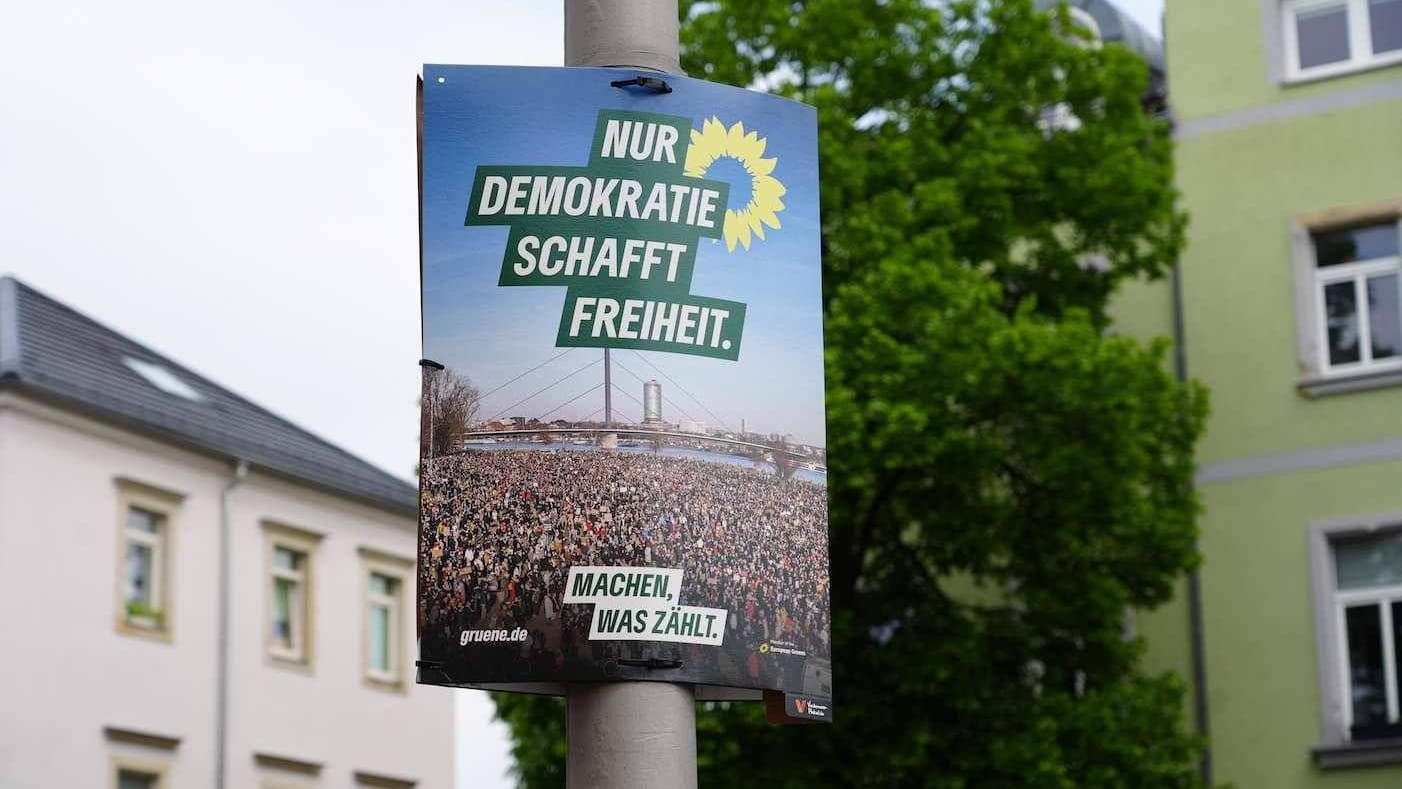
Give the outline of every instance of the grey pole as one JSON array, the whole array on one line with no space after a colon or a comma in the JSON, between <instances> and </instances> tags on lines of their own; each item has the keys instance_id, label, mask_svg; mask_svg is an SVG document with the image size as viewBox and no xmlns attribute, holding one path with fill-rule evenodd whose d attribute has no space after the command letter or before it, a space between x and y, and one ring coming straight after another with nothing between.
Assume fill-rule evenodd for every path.
<instances>
[{"instance_id":1,"label":"grey pole","mask_svg":"<svg viewBox=\"0 0 1402 789\"><path fill-rule=\"evenodd\" d=\"M572 685L568 692L568 719L567 789L696 789L695 690L690 686L656 682L614 682ZM565 64L571 66L631 67L680 74L677 1L673 0L564 0Z\"/></svg>"},{"instance_id":2,"label":"grey pole","mask_svg":"<svg viewBox=\"0 0 1402 789\"><path fill-rule=\"evenodd\" d=\"M571 66L631 67L680 74L679 47L679 20L676 0L564 0L564 30L565 64Z\"/></svg>"},{"instance_id":3,"label":"grey pole","mask_svg":"<svg viewBox=\"0 0 1402 789\"><path fill-rule=\"evenodd\" d=\"M224 486L221 498L219 533L218 573L219 589L217 635L216 678L215 775L214 788L222 789L226 786L229 703L229 682L231 583L231 538L232 500L234 491L247 480L249 467L247 461L239 460L235 466L233 478Z\"/></svg>"},{"instance_id":4,"label":"grey pole","mask_svg":"<svg viewBox=\"0 0 1402 789\"><path fill-rule=\"evenodd\" d=\"M697 788L694 690L689 686L658 682L615 682L574 685L569 689L567 720L567 789L693 789Z\"/></svg>"}]
</instances>

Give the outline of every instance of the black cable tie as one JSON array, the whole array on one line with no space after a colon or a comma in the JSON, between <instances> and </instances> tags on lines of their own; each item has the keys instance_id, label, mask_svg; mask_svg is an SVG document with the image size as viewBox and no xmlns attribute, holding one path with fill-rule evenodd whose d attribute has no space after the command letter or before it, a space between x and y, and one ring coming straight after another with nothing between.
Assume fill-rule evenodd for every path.
<instances>
[{"instance_id":1,"label":"black cable tie","mask_svg":"<svg viewBox=\"0 0 1402 789\"><path fill-rule=\"evenodd\" d=\"M441 670L445 664L443 661L433 660L424 660L420 659L415 661L416 667L429 669L432 670Z\"/></svg>"},{"instance_id":2,"label":"black cable tie","mask_svg":"<svg viewBox=\"0 0 1402 789\"><path fill-rule=\"evenodd\" d=\"M663 94L671 93L672 89L670 85L662 79L655 77L638 76L627 80L619 80L611 81L610 85L617 88L639 87L657 92Z\"/></svg>"},{"instance_id":3,"label":"black cable tie","mask_svg":"<svg viewBox=\"0 0 1402 789\"><path fill-rule=\"evenodd\" d=\"M650 669L680 669L683 665L683 661L675 659L645 658L647 659L621 659L617 660L617 664L633 667L638 667Z\"/></svg>"}]
</instances>

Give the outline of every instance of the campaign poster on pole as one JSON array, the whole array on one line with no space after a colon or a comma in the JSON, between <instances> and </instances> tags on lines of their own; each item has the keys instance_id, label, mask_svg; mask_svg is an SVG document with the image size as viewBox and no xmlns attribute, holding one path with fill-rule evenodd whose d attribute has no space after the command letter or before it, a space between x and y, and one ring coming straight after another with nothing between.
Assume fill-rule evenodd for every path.
<instances>
[{"instance_id":1,"label":"campaign poster on pole","mask_svg":"<svg viewBox=\"0 0 1402 789\"><path fill-rule=\"evenodd\" d=\"M695 684L700 699L767 698L772 719L824 721L832 716L825 426L816 121L814 108L784 98L673 75L623 69L425 66L420 91L420 184L423 362L418 603L421 683L563 694L565 683L636 680Z\"/></svg>"}]
</instances>

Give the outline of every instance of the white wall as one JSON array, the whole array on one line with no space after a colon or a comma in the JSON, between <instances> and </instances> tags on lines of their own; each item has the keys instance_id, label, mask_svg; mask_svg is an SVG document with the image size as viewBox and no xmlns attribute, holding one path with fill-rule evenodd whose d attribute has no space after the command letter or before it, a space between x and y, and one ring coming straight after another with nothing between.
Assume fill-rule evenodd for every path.
<instances>
[{"instance_id":1,"label":"white wall","mask_svg":"<svg viewBox=\"0 0 1402 789\"><path fill-rule=\"evenodd\" d=\"M157 443L7 395L0 395L0 616L5 630L0 653L0 787L107 787L114 752L135 750L105 741L103 727L112 726L181 738L174 752L135 748L170 761L169 787L203 787L213 785L217 619L217 552L221 491L233 473L229 464ZM364 585L360 546L412 559L416 543L412 518L363 506L255 473L234 496L229 766L228 787L254 787L273 774L255 769L255 751L325 764L315 787L351 787L354 769L418 780L419 787L450 787L453 773L453 701L451 690L413 685L413 572L401 593L406 687L403 693L370 687L362 680ZM117 633L115 627L119 476L185 495L173 521L173 638L168 642ZM309 670L281 668L263 656L264 564L262 523L266 518L323 534L314 558L314 660Z\"/></svg>"}]
</instances>

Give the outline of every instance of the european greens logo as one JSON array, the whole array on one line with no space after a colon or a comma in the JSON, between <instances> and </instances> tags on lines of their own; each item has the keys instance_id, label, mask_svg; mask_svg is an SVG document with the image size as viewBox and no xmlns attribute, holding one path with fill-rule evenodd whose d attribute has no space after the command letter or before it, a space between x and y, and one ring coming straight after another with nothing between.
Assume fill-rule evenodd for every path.
<instances>
[{"instance_id":1,"label":"european greens logo","mask_svg":"<svg viewBox=\"0 0 1402 789\"><path fill-rule=\"evenodd\" d=\"M607 110L599 112L587 167L513 165L477 167L466 218L466 225L507 225L511 226L498 281L499 286L567 286L556 342L557 347L633 348L738 360L746 304L689 293L700 238L724 239L731 252L738 243L748 250L752 236L764 239L764 226L778 230L784 186L771 175L778 160L763 157L766 141L737 123L728 129L716 118L708 119L698 132L685 117ZM747 175L749 190L742 209L729 209L732 188L727 182L709 177L730 164Z\"/></svg>"},{"instance_id":2,"label":"european greens logo","mask_svg":"<svg viewBox=\"0 0 1402 789\"><path fill-rule=\"evenodd\" d=\"M781 227L777 214L785 208L782 199L787 189L772 174L777 164L777 158L762 158L768 141L754 131L746 132L740 121L728 128L718 119L713 117L705 121L701 130L691 130L691 142L686 155L685 175L703 178L719 165L728 161L737 163L748 177L750 190L748 199L740 209L727 208L723 229L727 250L733 252L738 241L746 250L750 248L752 234L763 241L765 224L774 230Z\"/></svg>"}]
</instances>

